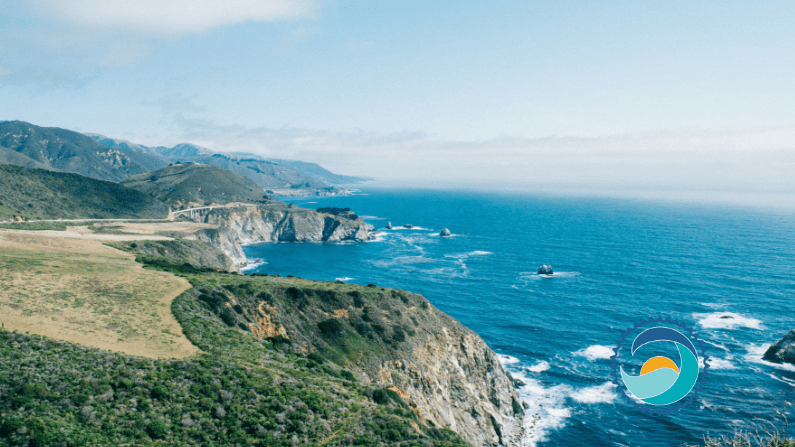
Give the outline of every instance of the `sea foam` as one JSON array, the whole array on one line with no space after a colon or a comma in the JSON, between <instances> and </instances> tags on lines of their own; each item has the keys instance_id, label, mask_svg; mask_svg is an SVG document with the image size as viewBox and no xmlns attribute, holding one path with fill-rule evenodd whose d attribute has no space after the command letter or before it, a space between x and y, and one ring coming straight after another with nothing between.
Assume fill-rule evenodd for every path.
<instances>
[{"instance_id":1,"label":"sea foam","mask_svg":"<svg viewBox=\"0 0 795 447\"><path fill-rule=\"evenodd\" d=\"M594 361L598 359L610 359L614 354L613 348L609 346L599 345L592 345L585 349L573 352L573 355L577 356L581 356L586 358L590 361Z\"/></svg>"},{"instance_id":2,"label":"sea foam","mask_svg":"<svg viewBox=\"0 0 795 447\"><path fill-rule=\"evenodd\" d=\"M694 313L693 317L698 320L698 324L704 328L713 329L734 329L738 327L742 327L760 330L763 328L760 320L748 317L732 312L717 312L708 314Z\"/></svg>"},{"instance_id":3,"label":"sea foam","mask_svg":"<svg viewBox=\"0 0 795 447\"><path fill-rule=\"evenodd\" d=\"M580 403L610 403L614 401L618 398L618 394L613 390L616 386L613 382L605 382L604 384L596 386L577 389L571 393L571 398Z\"/></svg>"}]
</instances>

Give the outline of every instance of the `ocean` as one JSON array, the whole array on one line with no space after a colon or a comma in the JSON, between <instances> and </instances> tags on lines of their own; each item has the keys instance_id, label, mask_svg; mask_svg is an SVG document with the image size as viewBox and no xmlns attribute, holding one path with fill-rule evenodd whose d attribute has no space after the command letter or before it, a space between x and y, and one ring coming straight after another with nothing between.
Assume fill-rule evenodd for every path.
<instances>
[{"instance_id":1,"label":"ocean","mask_svg":"<svg viewBox=\"0 0 795 447\"><path fill-rule=\"evenodd\" d=\"M749 430L752 418L775 419L774 409L795 400L795 366L776 365L760 360L766 348L795 326L795 214L729 206L681 204L671 202L463 191L371 189L349 196L289 199L294 204L310 208L325 206L349 207L380 231L375 242L324 244L262 244L245 247L247 258L261 258L265 263L247 271L402 288L422 294L436 306L477 333L500 356L506 369L525 384L518 392L528 407L526 424L533 427L524 445L665 446L700 443L703 434L730 434L732 424ZM694 330L710 358L707 381L695 401L673 414L652 416L637 410L611 382L611 354L623 332L641 320L658 317L673 318ZM544 263L552 266L555 274L546 278L535 273ZM443 239L437 233L447 227L453 235ZM390 220L395 229L382 229Z\"/></svg>"}]
</instances>

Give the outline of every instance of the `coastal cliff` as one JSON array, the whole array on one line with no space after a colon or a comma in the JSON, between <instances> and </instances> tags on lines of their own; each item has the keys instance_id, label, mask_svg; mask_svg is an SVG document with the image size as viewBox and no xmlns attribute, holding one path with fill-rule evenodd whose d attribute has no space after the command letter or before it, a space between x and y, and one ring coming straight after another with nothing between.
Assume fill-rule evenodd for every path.
<instances>
[{"instance_id":1,"label":"coastal cliff","mask_svg":"<svg viewBox=\"0 0 795 447\"><path fill-rule=\"evenodd\" d=\"M246 282L217 289L193 292L227 296L229 306L239 306L233 324L246 326L251 335L263 340L287 340L280 348L301 355L318 355L350 370L361 383L373 390L389 390L415 413L419 426L451 429L473 446L518 445L523 433L523 411L512 378L504 371L495 354L478 335L434 307L422 296L408 292L381 287L310 281L297 278L264 277L257 275Z\"/></svg>"},{"instance_id":2,"label":"coastal cliff","mask_svg":"<svg viewBox=\"0 0 795 447\"><path fill-rule=\"evenodd\" d=\"M213 209L199 218L203 222L216 225L216 229L208 229L197 232L194 236L199 240L211 243L222 250L239 266L246 265L246 259L242 249L243 245L265 242L319 242L364 241L372 238L371 229L361 218L352 219L342 216L332 215L272 201L266 205L253 205L247 204Z\"/></svg>"}]
</instances>

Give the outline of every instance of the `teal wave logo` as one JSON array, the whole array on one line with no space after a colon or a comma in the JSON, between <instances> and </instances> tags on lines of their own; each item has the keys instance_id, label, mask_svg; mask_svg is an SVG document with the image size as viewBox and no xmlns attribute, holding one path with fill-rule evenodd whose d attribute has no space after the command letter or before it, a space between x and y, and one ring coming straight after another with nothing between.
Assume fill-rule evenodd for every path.
<instances>
[{"instance_id":1,"label":"teal wave logo","mask_svg":"<svg viewBox=\"0 0 795 447\"><path fill-rule=\"evenodd\" d=\"M630 354L634 357L639 348L654 343L671 343L676 348L679 358L673 359L666 356L656 356L645 360L638 375L633 375L626 372L622 366L618 366L617 358L623 341L638 328L655 321L650 320L644 324L637 324L625 333L615 350L616 354L613 358L613 374L616 384L620 386L623 384L635 399L651 406L657 407L653 412L664 413L675 411L682 405L672 405L684 399L697 386L701 370L698 351L692 339L698 343L705 361L707 357L703 354L703 343L689 331L690 336L672 327L655 326L644 330L635 337L631 346ZM701 390L699 385L696 392L691 395L690 400ZM636 407L645 407L636 403ZM658 408L672 406L668 409ZM667 319L673 324L680 325Z\"/></svg>"}]
</instances>

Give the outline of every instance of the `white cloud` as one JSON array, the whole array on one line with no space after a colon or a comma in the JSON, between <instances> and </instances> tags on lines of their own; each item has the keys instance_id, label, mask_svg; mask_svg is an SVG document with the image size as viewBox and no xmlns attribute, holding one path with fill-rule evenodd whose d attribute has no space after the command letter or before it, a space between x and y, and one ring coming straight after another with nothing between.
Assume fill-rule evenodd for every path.
<instances>
[{"instance_id":1,"label":"white cloud","mask_svg":"<svg viewBox=\"0 0 795 447\"><path fill-rule=\"evenodd\" d=\"M222 26L241 23L299 19L310 17L316 12L318 5L317 0L120 0L34 0L29 3L31 12L38 14L46 14L56 19L65 19L76 24L98 28L130 30L140 32L171 34L199 32Z\"/></svg>"}]
</instances>

